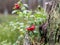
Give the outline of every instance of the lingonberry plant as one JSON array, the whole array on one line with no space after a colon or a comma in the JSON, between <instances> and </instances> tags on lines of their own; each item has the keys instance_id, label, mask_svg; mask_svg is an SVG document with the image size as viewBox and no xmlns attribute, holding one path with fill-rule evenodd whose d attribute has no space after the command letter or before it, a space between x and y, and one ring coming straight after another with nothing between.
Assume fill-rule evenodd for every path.
<instances>
[{"instance_id":1,"label":"lingonberry plant","mask_svg":"<svg viewBox=\"0 0 60 45\"><path fill-rule=\"evenodd\" d=\"M13 26L13 30L17 30L20 31L20 37L19 35L21 41L21 38L24 38L25 35L28 31L28 33L32 40L35 39L33 38L37 36L37 38L39 34L38 30L38 26L44 22L45 22L47 18L46 14L43 9L42 9L39 5L35 11L29 10L28 9L28 5L26 4L21 4L23 3L19 1L19 2L14 5L14 9L12 13L18 15L18 17L17 17L15 22L12 22L14 23L10 25Z\"/></svg>"}]
</instances>

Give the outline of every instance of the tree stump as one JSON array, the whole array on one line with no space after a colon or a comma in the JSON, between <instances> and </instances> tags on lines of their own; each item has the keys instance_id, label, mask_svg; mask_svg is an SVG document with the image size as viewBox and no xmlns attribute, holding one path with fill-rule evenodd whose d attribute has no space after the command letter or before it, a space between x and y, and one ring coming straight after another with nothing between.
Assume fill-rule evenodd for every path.
<instances>
[{"instance_id":1,"label":"tree stump","mask_svg":"<svg viewBox=\"0 0 60 45\"><path fill-rule=\"evenodd\" d=\"M56 16L55 12L56 14L56 10L55 10L57 5L56 1L50 1L52 2L47 2L45 8L46 11L48 15L48 24L49 36L49 45L55 45L55 36L56 24L56 18L53 16Z\"/></svg>"}]
</instances>

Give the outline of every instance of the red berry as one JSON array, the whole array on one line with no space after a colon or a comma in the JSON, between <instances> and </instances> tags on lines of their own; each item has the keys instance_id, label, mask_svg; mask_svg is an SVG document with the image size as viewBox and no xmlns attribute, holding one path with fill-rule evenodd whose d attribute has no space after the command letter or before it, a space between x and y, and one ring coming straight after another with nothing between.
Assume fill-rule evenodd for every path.
<instances>
[{"instance_id":1,"label":"red berry","mask_svg":"<svg viewBox=\"0 0 60 45\"><path fill-rule=\"evenodd\" d=\"M34 30L35 29L35 25L32 25L31 28L31 30Z\"/></svg>"},{"instance_id":2,"label":"red berry","mask_svg":"<svg viewBox=\"0 0 60 45\"><path fill-rule=\"evenodd\" d=\"M19 4L16 3L15 5L15 9L19 9L20 8Z\"/></svg>"},{"instance_id":3,"label":"red berry","mask_svg":"<svg viewBox=\"0 0 60 45\"><path fill-rule=\"evenodd\" d=\"M27 28L28 31L32 31L35 30L35 25L31 25L33 26Z\"/></svg>"}]
</instances>

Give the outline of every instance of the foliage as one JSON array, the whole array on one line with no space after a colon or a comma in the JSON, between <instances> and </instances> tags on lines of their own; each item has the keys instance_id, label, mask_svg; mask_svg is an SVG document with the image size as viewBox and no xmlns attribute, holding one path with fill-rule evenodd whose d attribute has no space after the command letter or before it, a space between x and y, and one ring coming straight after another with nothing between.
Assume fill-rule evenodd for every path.
<instances>
[{"instance_id":1,"label":"foliage","mask_svg":"<svg viewBox=\"0 0 60 45\"><path fill-rule=\"evenodd\" d=\"M24 38L24 37L27 31L30 37L31 40L32 38L31 42L36 36L39 37L38 34L39 36L38 27L38 26L45 22L47 18L47 15L45 11L44 13L44 11L39 5L38 7L35 11L29 10L28 9L28 5L26 4L22 4L22 2L17 2L19 3L16 3L14 7L14 11L12 13L19 15L18 16L15 22L11 22L10 24L12 27L12 32L13 30L17 30L21 33L20 34L19 38L20 37L19 39L23 38L22 41ZM35 25L35 30L34 31L30 31L25 28L27 28L33 26L31 25ZM21 41L21 40L20 40L20 41Z\"/></svg>"},{"instance_id":2,"label":"foliage","mask_svg":"<svg viewBox=\"0 0 60 45\"><path fill-rule=\"evenodd\" d=\"M39 25L46 21L47 17L46 19L46 14L42 8L40 7L36 8L38 9L34 11L25 9L29 7L25 4L23 4L19 1L18 3L20 7L19 9L17 8L16 10L14 7L14 11L11 13L15 13L17 15L11 16L10 15L6 17L2 17L5 19L2 19L1 15L0 17L0 21L1 19L0 24L0 45L13 45L17 44L18 40L19 41L22 43L25 36L26 32L28 32L28 30L26 28L30 27L33 23L35 25L35 29L32 34L32 31L29 32L30 39L33 39L31 41L35 40L34 39L34 37L37 37L35 36L39 37L38 34L39 36L38 27ZM21 43L21 45L22 45L22 44Z\"/></svg>"}]
</instances>

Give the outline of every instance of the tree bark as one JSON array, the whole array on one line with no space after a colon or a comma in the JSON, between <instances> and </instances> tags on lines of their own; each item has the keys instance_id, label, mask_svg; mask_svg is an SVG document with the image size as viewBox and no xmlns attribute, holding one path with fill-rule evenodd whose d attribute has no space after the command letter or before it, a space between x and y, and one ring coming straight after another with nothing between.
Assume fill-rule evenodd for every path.
<instances>
[{"instance_id":1,"label":"tree bark","mask_svg":"<svg viewBox=\"0 0 60 45\"><path fill-rule=\"evenodd\" d=\"M53 3L51 2L47 2L47 5L45 6L46 8L46 10L48 14L48 22L49 26L48 24L49 36L49 45L55 45L55 29L56 31L55 26L56 24L55 23L56 19L55 21L54 15L57 15L55 14L54 13L55 9L54 5L55 6L53 1Z\"/></svg>"}]
</instances>

